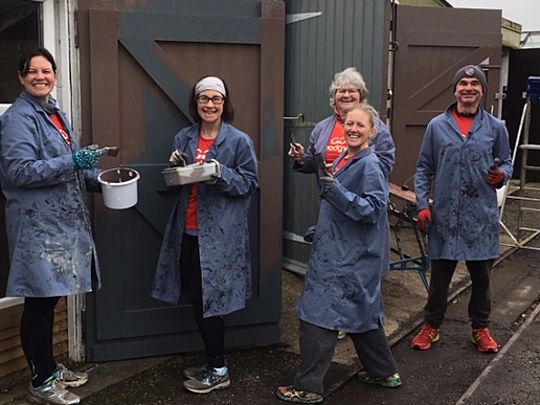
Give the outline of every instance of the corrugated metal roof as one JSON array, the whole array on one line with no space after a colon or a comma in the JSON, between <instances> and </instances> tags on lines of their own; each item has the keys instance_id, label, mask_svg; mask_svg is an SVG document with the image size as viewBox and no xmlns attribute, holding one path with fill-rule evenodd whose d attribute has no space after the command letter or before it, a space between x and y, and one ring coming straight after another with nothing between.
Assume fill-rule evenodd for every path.
<instances>
[{"instance_id":1,"label":"corrugated metal roof","mask_svg":"<svg viewBox=\"0 0 540 405\"><path fill-rule=\"evenodd\" d=\"M538 31L523 31L521 34L521 49L527 49L540 48L540 30L536 30Z\"/></svg>"}]
</instances>

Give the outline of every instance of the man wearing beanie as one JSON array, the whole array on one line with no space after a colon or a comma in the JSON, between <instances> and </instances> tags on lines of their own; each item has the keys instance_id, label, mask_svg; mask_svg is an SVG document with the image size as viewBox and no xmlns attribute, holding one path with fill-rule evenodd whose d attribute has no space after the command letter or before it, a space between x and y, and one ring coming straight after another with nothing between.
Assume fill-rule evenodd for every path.
<instances>
[{"instance_id":1,"label":"man wearing beanie","mask_svg":"<svg viewBox=\"0 0 540 405\"><path fill-rule=\"evenodd\" d=\"M431 260L430 292L424 311L424 324L410 345L415 349L426 350L440 338L439 330L447 308L448 288L458 261L465 261L472 283L471 296L468 309L472 330L472 340L479 352L496 353L499 348L488 327L491 307L490 288L490 274L493 263L499 254L499 215L496 192L512 176L512 167L508 133L504 123L480 107L480 100L486 91L487 83L484 73L478 66L468 65L458 70L453 78L452 87L456 101L443 113L433 118L427 126L416 168L415 185L418 213L417 224L420 231L428 234L428 249ZM433 205L429 205L429 196L433 186Z\"/></svg>"}]
</instances>

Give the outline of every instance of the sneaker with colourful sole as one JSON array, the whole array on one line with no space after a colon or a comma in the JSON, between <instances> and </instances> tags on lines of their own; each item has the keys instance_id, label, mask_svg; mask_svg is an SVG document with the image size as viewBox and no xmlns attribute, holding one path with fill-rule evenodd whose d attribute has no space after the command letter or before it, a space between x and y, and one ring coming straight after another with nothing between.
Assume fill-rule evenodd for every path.
<instances>
[{"instance_id":1,"label":"sneaker with colourful sole","mask_svg":"<svg viewBox=\"0 0 540 405\"><path fill-rule=\"evenodd\" d=\"M323 397L321 394L313 392L296 389L295 387L291 386L279 386L275 392L276 397L281 400L286 402L306 404L314 404L323 402Z\"/></svg>"},{"instance_id":2,"label":"sneaker with colourful sole","mask_svg":"<svg viewBox=\"0 0 540 405\"><path fill-rule=\"evenodd\" d=\"M29 399L32 403L43 404L65 405L78 404L80 403L80 398L76 395L69 391L52 376L41 385L38 387L33 387L31 383L29 386Z\"/></svg>"},{"instance_id":3,"label":"sneaker with colourful sole","mask_svg":"<svg viewBox=\"0 0 540 405\"><path fill-rule=\"evenodd\" d=\"M62 364L58 362L57 367L58 368L54 371L53 375L59 383L66 387L75 388L73 387L78 387L88 382L88 374L84 372L78 372L71 370L67 368Z\"/></svg>"},{"instance_id":4,"label":"sneaker with colourful sole","mask_svg":"<svg viewBox=\"0 0 540 405\"><path fill-rule=\"evenodd\" d=\"M231 384L229 376L228 370L226 370L224 376L217 373L212 369L206 369L199 374L190 379L186 380L183 385L188 391L199 394L206 394L212 391L217 390L222 390L228 388Z\"/></svg>"},{"instance_id":5,"label":"sneaker with colourful sole","mask_svg":"<svg viewBox=\"0 0 540 405\"><path fill-rule=\"evenodd\" d=\"M366 370L361 370L357 373L357 377L360 382L379 385L386 388L395 388L400 387L402 383L399 373L395 373L389 376L385 377L370 377Z\"/></svg>"},{"instance_id":6,"label":"sneaker with colourful sole","mask_svg":"<svg viewBox=\"0 0 540 405\"><path fill-rule=\"evenodd\" d=\"M500 350L498 344L487 327L481 328L474 328L472 331L472 342L476 345L478 352L489 353L496 353Z\"/></svg>"},{"instance_id":7,"label":"sneaker with colourful sole","mask_svg":"<svg viewBox=\"0 0 540 405\"><path fill-rule=\"evenodd\" d=\"M421 329L417 335L415 335L411 342L411 348L421 350L427 350L431 348L432 343L436 343L440 338L439 329L433 327L427 323L424 323Z\"/></svg>"}]
</instances>

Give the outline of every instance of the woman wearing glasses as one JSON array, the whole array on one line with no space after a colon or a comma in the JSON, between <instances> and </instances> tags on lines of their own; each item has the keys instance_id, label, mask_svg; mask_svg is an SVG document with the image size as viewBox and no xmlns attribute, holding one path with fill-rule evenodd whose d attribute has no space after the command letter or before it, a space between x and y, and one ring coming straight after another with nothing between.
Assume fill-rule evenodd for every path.
<instances>
[{"instance_id":1,"label":"woman wearing glasses","mask_svg":"<svg viewBox=\"0 0 540 405\"><path fill-rule=\"evenodd\" d=\"M251 275L248 228L248 217L251 195L258 186L257 161L253 144L249 136L231 125L234 115L230 94L223 80L213 75L201 79L193 87L190 98L189 110L196 123L183 129L175 136L170 162L174 166L212 161L216 162L219 169L213 180L181 186L178 199L172 210L165 232L154 282L152 297L173 304L179 303L182 286L189 291L195 317L205 346L206 364L184 370L185 388L194 393L203 394L230 386L229 374L224 355L224 325L222 316L244 308L246 299L250 296Z\"/></svg>"},{"instance_id":2,"label":"woman wearing glasses","mask_svg":"<svg viewBox=\"0 0 540 405\"><path fill-rule=\"evenodd\" d=\"M367 102L367 97L369 93L362 75L353 66L335 74L329 89L329 100L330 106L333 110L333 114L319 122L315 127L310 135L309 144L306 150L300 143L291 143L289 153L295 162L293 168L299 172L308 173L316 173L315 154L321 154L328 168L331 168L334 161L346 148L343 126L344 116L356 105ZM378 158L382 163L384 175L388 178L395 162L395 146L388 128L380 119L376 118L375 126L376 130L370 141Z\"/></svg>"}]
</instances>

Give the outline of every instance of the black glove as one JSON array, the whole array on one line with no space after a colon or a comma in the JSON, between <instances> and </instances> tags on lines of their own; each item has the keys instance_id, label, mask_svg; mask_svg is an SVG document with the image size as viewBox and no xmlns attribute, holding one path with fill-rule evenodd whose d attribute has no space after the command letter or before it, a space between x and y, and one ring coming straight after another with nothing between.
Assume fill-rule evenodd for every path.
<instances>
[{"instance_id":1,"label":"black glove","mask_svg":"<svg viewBox=\"0 0 540 405\"><path fill-rule=\"evenodd\" d=\"M183 167L187 165L187 155L182 150L178 149L172 152L170 156L169 161L170 165L174 167L179 167L177 166Z\"/></svg>"},{"instance_id":2,"label":"black glove","mask_svg":"<svg viewBox=\"0 0 540 405\"><path fill-rule=\"evenodd\" d=\"M332 176L326 163L326 162L320 153L318 153L314 155L314 161L317 168L317 173L319 177L321 177Z\"/></svg>"},{"instance_id":3,"label":"black glove","mask_svg":"<svg viewBox=\"0 0 540 405\"><path fill-rule=\"evenodd\" d=\"M330 174L320 177L319 178L319 183L321 192L321 196L322 195L326 193L333 187L335 180L334 176L333 176Z\"/></svg>"},{"instance_id":4,"label":"black glove","mask_svg":"<svg viewBox=\"0 0 540 405\"><path fill-rule=\"evenodd\" d=\"M303 237L304 241L310 243L312 243L316 232L316 226L314 225L312 226L310 226L306 231Z\"/></svg>"}]
</instances>

